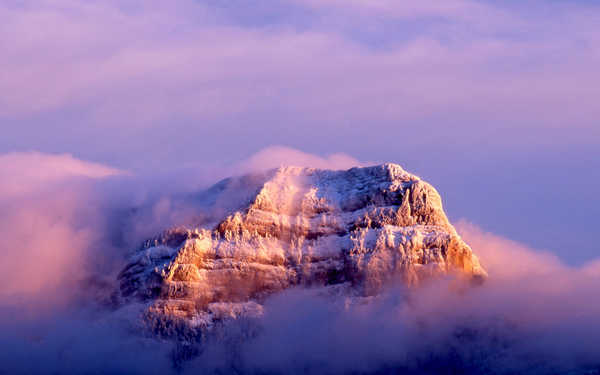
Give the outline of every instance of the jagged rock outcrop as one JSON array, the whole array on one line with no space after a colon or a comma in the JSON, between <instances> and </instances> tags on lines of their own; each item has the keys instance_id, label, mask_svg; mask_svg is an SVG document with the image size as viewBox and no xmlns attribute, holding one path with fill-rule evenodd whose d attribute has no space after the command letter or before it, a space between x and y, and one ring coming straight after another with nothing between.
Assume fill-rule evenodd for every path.
<instances>
[{"instance_id":1,"label":"jagged rock outcrop","mask_svg":"<svg viewBox=\"0 0 600 375\"><path fill-rule=\"evenodd\" d=\"M146 317L150 325L167 335L178 331L177 324L189 329L200 331L208 329L216 322L240 316L259 316L262 312L262 301L271 294L295 286L329 286L339 292L354 296L374 296L387 282L396 279L410 286L432 275L454 273L476 280L484 279L486 274L468 245L464 243L448 220L443 210L440 196L432 186L393 163L378 166L337 171L287 167L259 174L227 179L197 196L208 207L202 222L192 227L172 229L147 242L120 274L120 294L123 301L138 300L148 304ZM164 327L174 330L165 333Z\"/></svg>"}]
</instances>

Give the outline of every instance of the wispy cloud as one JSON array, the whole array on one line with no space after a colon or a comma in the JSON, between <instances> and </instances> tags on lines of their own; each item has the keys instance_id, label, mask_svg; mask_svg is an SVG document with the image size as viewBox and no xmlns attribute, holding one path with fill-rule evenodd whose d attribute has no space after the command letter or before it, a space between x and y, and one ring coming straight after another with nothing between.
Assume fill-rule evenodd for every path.
<instances>
[{"instance_id":1,"label":"wispy cloud","mask_svg":"<svg viewBox=\"0 0 600 375\"><path fill-rule=\"evenodd\" d=\"M360 166L365 166L366 164L346 154L338 153L323 157L287 147L281 146L271 146L252 155L250 157L234 166L233 170L238 173L246 173L258 170L263 170L285 166L293 166L326 169L347 169Z\"/></svg>"},{"instance_id":2,"label":"wispy cloud","mask_svg":"<svg viewBox=\"0 0 600 375\"><path fill-rule=\"evenodd\" d=\"M3 49L0 112L4 117L18 119L35 113L69 109L81 111L97 126L116 128L156 126L160 119L192 118L196 121L212 121L238 113L246 116L266 111L302 114L308 119L393 121L413 121L427 114L474 114L512 120L516 111L524 128L569 121L571 127L591 126L586 119L598 115L593 99L597 91L597 39L591 31L595 15L585 16L586 5L566 7L543 17L531 17L518 6L502 8L487 2L459 1L411 4L385 1L368 2L358 1L296 2L300 20L289 20L277 11L283 5L274 1L253 17L274 26L259 28L238 19L237 15L245 9L240 1L227 8L210 2L142 3L132 4L116 1L95 4L70 1L49 1L2 6ZM549 28L558 21L562 26L560 31ZM336 11L350 16L343 19L335 16ZM273 122L282 120L274 113ZM276 128L276 123L261 125Z\"/></svg>"},{"instance_id":3,"label":"wispy cloud","mask_svg":"<svg viewBox=\"0 0 600 375\"><path fill-rule=\"evenodd\" d=\"M7 154L0 154L0 195L3 199L30 194L35 191L53 189L55 184L63 184L67 181L81 179L97 179L126 174L126 172L97 163L81 161L68 154L53 155L36 152L20 153L15 152Z\"/></svg>"}]
</instances>

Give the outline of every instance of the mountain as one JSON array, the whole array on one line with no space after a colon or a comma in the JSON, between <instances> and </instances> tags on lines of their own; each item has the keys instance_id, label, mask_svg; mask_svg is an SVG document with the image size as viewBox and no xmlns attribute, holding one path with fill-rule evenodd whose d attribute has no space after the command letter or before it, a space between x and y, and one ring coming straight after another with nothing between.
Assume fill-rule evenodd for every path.
<instances>
[{"instance_id":1,"label":"mountain","mask_svg":"<svg viewBox=\"0 0 600 375\"><path fill-rule=\"evenodd\" d=\"M469 247L459 236L444 213L440 196L432 186L393 163L376 166L339 171L292 167L284 167L262 173L229 178L194 196L195 202L203 207L195 222L185 226L169 229L146 242L132 257L119 276L119 303L143 303L146 326L161 336L198 335L211 329L219 322L240 317L261 316L266 297L293 287L322 287L329 293L357 298L363 298L375 295L389 282L399 282L409 286L417 284L430 277L452 274L478 282L486 278L486 273Z\"/></svg>"}]
</instances>

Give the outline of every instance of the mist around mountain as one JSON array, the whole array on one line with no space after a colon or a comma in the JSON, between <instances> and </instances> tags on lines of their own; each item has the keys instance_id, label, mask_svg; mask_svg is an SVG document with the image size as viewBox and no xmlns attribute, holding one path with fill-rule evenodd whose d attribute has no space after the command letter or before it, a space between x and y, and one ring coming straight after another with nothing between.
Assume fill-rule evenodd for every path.
<instances>
[{"instance_id":1,"label":"mist around mountain","mask_svg":"<svg viewBox=\"0 0 600 375\"><path fill-rule=\"evenodd\" d=\"M407 289L402 283L391 283L367 303L346 304L346 299L325 297L319 288L293 287L265 298L263 315L234 320L197 347L187 341L158 338L135 324L140 305L113 303L118 274L141 243L160 231L196 217L206 206L202 201L190 206L187 194L203 189L230 172L211 174L190 183L188 170L178 179L173 176L135 176L122 171L77 160L72 157L29 153L0 158L0 269L3 279L0 289L0 374L142 373L147 374L183 373L314 374L370 373L487 374L596 374L600 368L600 301L596 298L600 285L600 260L576 268L567 266L556 257L480 230L475 224L464 221L455 224L460 235L478 257L489 278L477 287L466 286L450 274ZM332 165L333 170L350 167ZM317 160L327 167L328 160Z\"/></svg>"}]
</instances>

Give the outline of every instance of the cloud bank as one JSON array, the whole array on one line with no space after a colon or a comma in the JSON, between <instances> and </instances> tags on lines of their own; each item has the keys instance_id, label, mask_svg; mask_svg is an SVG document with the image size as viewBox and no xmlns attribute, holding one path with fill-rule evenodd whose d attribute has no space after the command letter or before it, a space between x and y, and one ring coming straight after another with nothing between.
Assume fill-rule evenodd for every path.
<instances>
[{"instance_id":1,"label":"cloud bank","mask_svg":"<svg viewBox=\"0 0 600 375\"><path fill-rule=\"evenodd\" d=\"M92 244L105 240L102 236L104 221L100 198L94 195L94 184L100 180L125 174L120 170L76 159L69 155L50 155L33 152L0 155L0 234L0 273L5 277L0 286L0 297L7 299L15 295L24 296L31 294L39 297L58 288L65 282L81 277L81 265Z\"/></svg>"},{"instance_id":2,"label":"cloud bank","mask_svg":"<svg viewBox=\"0 0 600 375\"><path fill-rule=\"evenodd\" d=\"M156 160L173 154L159 146L175 150L181 143L191 148L196 140L262 133L265 141L242 147L241 153L271 144L306 140L306 133L323 133L328 141L373 129L399 138L403 135L442 137L459 130L459 146L473 145L498 132L509 138L522 133L520 148L536 137L538 143L558 143L538 131L563 134L562 142L588 142L590 133L598 136L593 120L599 115L594 99L598 93L598 39L594 28L599 8L594 4L579 2L567 4L532 2L527 6L467 0L411 4L388 1L267 1L257 7L240 0L227 5L208 1L147 2L109 1L100 4L66 0L38 1L7 1L1 5L3 58L1 64L0 116L12 125L7 139L23 140L25 135L39 132L27 142L47 147L43 140L60 130L68 130L65 141L77 140L75 151L108 159L91 139L115 140L110 149L131 160L131 147L141 152L142 141L153 143ZM442 122L433 135L426 128L433 121ZM220 146L203 143L204 148L215 150ZM166 146L164 139L178 138Z\"/></svg>"}]
</instances>

